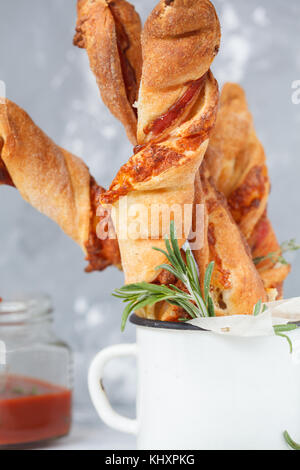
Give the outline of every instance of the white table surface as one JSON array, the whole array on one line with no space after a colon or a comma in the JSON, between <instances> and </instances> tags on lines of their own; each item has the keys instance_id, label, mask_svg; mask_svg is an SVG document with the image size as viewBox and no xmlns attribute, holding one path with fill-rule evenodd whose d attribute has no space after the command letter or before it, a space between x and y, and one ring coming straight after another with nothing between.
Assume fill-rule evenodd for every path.
<instances>
[{"instance_id":1,"label":"white table surface","mask_svg":"<svg viewBox=\"0 0 300 470\"><path fill-rule=\"evenodd\" d=\"M50 443L46 446L42 448L37 448L40 450L135 450L136 446L136 440L134 436L117 432L112 430L99 422L99 425L91 425L75 423L69 436L57 440Z\"/></svg>"}]
</instances>

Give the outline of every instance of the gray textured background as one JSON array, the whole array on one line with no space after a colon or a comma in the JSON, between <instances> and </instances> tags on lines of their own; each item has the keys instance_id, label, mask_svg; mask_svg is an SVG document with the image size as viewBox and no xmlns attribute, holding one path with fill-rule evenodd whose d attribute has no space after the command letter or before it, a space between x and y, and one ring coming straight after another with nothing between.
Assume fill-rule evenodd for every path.
<instances>
[{"instance_id":1,"label":"gray textured background","mask_svg":"<svg viewBox=\"0 0 300 470\"><path fill-rule=\"evenodd\" d=\"M60 145L85 159L94 175L102 185L108 185L121 164L128 159L131 150L121 125L111 116L99 99L99 94L84 51L72 47L72 40L75 24L75 0L0 0L0 80L6 81L8 97L27 110L38 125ZM222 48L213 68L220 83L230 80L239 82L245 87L254 116L258 133L265 146L268 157L273 189L270 201L270 215L281 241L294 237L300 240L299 200L300 190L299 176L300 170L299 148L300 105L292 104L292 82L300 79L299 0L214 0L220 16L223 32ZM27 205L13 189L0 187L0 295L5 297L19 291L42 291L51 294L56 307L56 327L62 337L69 341L74 348L76 365L76 415L85 419L87 409L90 416L94 416L87 393L86 382L87 365L96 351L108 345L123 341L134 340L134 327L129 327L123 336L120 331L121 306L111 296L111 291L123 283L122 275L114 269L88 275L83 272L85 265L81 251L50 221ZM108 380L115 403L132 405L134 400L134 365L129 362L124 365L112 364L108 371ZM300 270L299 257L294 256L293 271L286 285L286 296L299 296L298 281ZM148 0L135 0L135 5L144 19L156 2Z\"/></svg>"}]
</instances>

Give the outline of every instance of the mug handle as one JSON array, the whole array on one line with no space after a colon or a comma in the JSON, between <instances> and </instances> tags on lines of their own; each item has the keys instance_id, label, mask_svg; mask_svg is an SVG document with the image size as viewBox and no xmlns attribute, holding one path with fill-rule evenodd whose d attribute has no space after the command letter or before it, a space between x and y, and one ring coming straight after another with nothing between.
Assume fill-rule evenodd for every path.
<instances>
[{"instance_id":1,"label":"mug handle","mask_svg":"<svg viewBox=\"0 0 300 470\"><path fill-rule=\"evenodd\" d=\"M105 366L112 359L120 357L133 356L137 355L137 344L120 344L109 347L99 352L93 360L90 366L88 376L88 386L91 399L96 410L101 419L109 426L119 431L131 434L137 434L137 419L130 419L119 414L113 409L109 401L102 383L103 374Z\"/></svg>"}]
</instances>

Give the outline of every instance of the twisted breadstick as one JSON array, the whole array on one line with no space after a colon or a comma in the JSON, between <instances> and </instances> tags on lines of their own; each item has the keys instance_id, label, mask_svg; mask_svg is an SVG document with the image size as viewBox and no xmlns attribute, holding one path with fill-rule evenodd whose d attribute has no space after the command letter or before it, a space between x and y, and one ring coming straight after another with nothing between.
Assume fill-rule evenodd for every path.
<instances>
[{"instance_id":1,"label":"twisted breadstick","mask_svg":"<svg viewBox=\"0 0 300 470\"><path fill-rule=\"evenodd\" d=\"M142 66L142 55L140 38L141 34L141 24L140 19L133 6L124 0L78 0L78 17L74 42L78 47L85 48L89 57L91 68L96 77L103 101L110 110L123 124L127 132L128 138L136 146L137 118L136 110L133 106L137 99Z\"/></svg>"},{"instance_id":2,"label":"twisted breadstick","mask_svg":"<svg viewBox=\"0 0 300 470\"><path fill-rule=\"evenodd\" d=\"M217 191L204 163L201 169L200 179L196 180L195 203L199 204L204 203L205 207L204 247L199 251L194 251L194 255L200 271L200 280L203 284L206 267L213 260L215 264L211 285L211 295L214 302L216 314L218 316L246 314L251 315L255 304L260 300L267 301L267 295L262 281L254 265L249 248L237 225L232 217L224 195Z\"/></svg>"},{"instance_id":3,"label":"twisted breadstick","mask_svg":"<svg viewBox=\"0 0 300 470\"><path fill-rule=\"evenodd\" d=\"M101 220L96 214L96 202L99 192L104 192L103 188L99 187L91 176L87 167L82 161L65 150L59 147L40 130L23 110L8 100L0 103L0 184L8 184L17 188L23 198L38 210L56 222L68 236L81 246L90 264L86 271L101 270L112 264L120 266L120 258L117 240L109 239L102 241L96 237L96 227Z\"/></svg>"},{"instance_id":4,"label":"twisted breadstick","mask_svg":"<svg viewBox=\"0 0 300 470\"><path fill-rule=\"evenodd\" d=\"M199 268L199 276L202 289L204 292L204 281L206 268L210 262L214 261L214 268L210 292L215 308L215 314L219 316L238 315L244 314L252 315L255 304L260 300L267 302L268 298L262 280L254 265L249 248L237 225L232 217L224 195L217 191L204 160L200 172L196 175L195 184L195 193L194 206L196 211L197 205L204 205L203 238L203 246L199 249L193 249L194 258ZM185 316L184 312L177 307L160 304L152 311L154 318L164 321L177 321ZM166 284L175 284L175 279L166 279Z\"/></svg>"},{"instance_id":5,"label":"twisted breadstick","mask_svg":"<svg viewBox=\"0 0 300 470\"><path fill-rule=\"evenodd\" d=\"M267 215L267 206L270 189L270 182L266 162L266 158L264 150L256 135L253 123L253 119L249 111L244 91L240 86L233 84L226 84L223 89L220 102L220 108L215 128L212 134L208 150L205 159L207 165L218 189L226 196L231 213L234 219L251 248L253 258L265 257L270 253L276 253L281 254L280 246ZM275 259L268 259L258 264L257 268L264 282L266 289L277 288L280 298L282 294L283 282L290 270L290 266L277 264Z\"/></svg>"},{"instance_id":6,"label":"twisted breadstick","mask_svg":"<svg viewBox=\"0 0 300 470\"><path fill-rule=\"evenodd\" d=\"M221 34L219 21L215 10L210 0L161 0L157 6L150 15L145 24L142 36L143 63L142 76L138 105L138 141L140 145L151 141L168 137L172 131L186 122L190 125L183 126L175 137L181 136L192 137L202 130L205 118L199 105L199 96L201 89L207 87L212 78L206 75L220 47ZM195 109L189 114L195 104ZM200 120L203 115L203 121Z\"/></svg>"},{"instance_id":7,"label":"twisted breadstick","mask_svg":"<svg viewBox=\"0 0 300 470\"><path fill-rule=\"evenodd\" d=\"M164 237L168 232L168 227L159 226L154 234L151 225L151 209L163 203L169 207L176 205L183 209L185 220L185 231L178 227L177 233L182 233L178 241L181 248L188 236L191 227L194 192L194 179L207 148L209 136L215 122L218 100L218 86L209 68L219 48L220 28L214 7L208 0L176 0L172 2L160 1L146 22L142 38L144 62L138 108L138 141L141 146L136 149L136 153L120 170L107 192L100 195L100 202L105 206L113 205L113 220L118 236L126 283L144 281L153 282L157 276L155 267L166 260L161 253L153 251L153 247L164 248ZM120 234L130 225L130 211L143 205L143 232L133 239L129 236L123 238ZM128 221L124 222L122 216L124 211L123 204L126 195ZM182 62L178 68L179 56ZM163 217L160 212L158 219Z\"/></svg>"}]
</instances>

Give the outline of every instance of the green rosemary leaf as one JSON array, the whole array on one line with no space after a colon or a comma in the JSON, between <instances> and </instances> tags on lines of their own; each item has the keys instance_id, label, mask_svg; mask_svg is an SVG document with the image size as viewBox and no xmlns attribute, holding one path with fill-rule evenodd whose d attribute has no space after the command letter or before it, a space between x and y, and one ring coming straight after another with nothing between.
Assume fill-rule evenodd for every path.
<instances>
[{"instance_id":1,"label":"green rosemary leaf","mask_svg":"<svg viewBox=\"0 0 300 470\"><path fill-rule=\"evenodd\" d=\"M199 295L198 293L194 292L193 295L200 312L200 315L197 316L203 317L207 317L209 316L206 304L205 304L203 299L202 298L201 294Z\"/></svg>"},{"instance_id":2,"label":"green rosemary leaf","mask_svg":"<svg viewBox=\"0 0 300 470\"><path fill-rule=\"evenodd\" d=\"M296 450L300 450L300 445L295 442L291 437L287 431L285 431L283 435L286 442L291 449Z\"/></svg>"},{"instance_id":3,"label":"green rosemary leaf","mask_svg":"<svg viewBox=\"0 0 300 470\"><path fill-rule=\"evenodd\" d=\"M169 265L165 264L164 264L157 267L156 270L158 270L162 269L167 271L174 275L177 279L179 279L183 282L185 282L185 280L184 276L173 267Z\"/></svg>"},{"instance_id":4,"label":"green rosemary leaf","mask_svg":"<svg viewBox=\"0 0 300 470\"><path fill-rule=\"evenodd\" d=\"M128 285L116 290L117 293L125 298L128 298L128 296L133 296L142 294L144 292L159 293L163 293L168 291L168 288L165 286L147 283L145 282L141 282L140 284L136 284Z\"/></svg>"},{"instance_id":5,"label":"green rosemary leaf","mask_svg":"<svg viewBox=\"0 0 300 470\"><path fill-rule=\"evenodd\" d=\"M253 259L254 264L257 265L264 261L271 259L271 260L275 262L276 260L276 256L278 259L278 253L272 252L265 256L257 257Z\"/></svg>"},{"instance_id":6,"label":"green rosemary leaf","mask_svg":"<svg viewBox=\"0 0 300 470\"><path fill-rule=\"evenodd\" d=\"M213 301L210 295L208 297L208 301L207 305L209 317L215 317L215 310Z\"/></svg>"},{"instance_id":7,"label":"green rosemary leaf","mask_svg":"<svg viewBox=\"0 0 300 470\"><path fill-rule=\"evenodd\" d=\"M168 294L170 293L170 289L167 286L163 285L159 285L148 283L142 282L141 285L145 291L158 294Z\"/></svg>"},{"instance_id":8,"label":"green rosemary leaf","mask_svg":"<svg viewBox=\"0 0 300 470\"><path fill-rule=\"evenodd\" d=\"M163 264L157 267L157 270L163 269L171 273L184 284L185 290L173 285L168 286L152 284L144 282L127 285L115 290L113 295L127 304L123 312L121 328L124 331L128 317L133 312L145 307L154 305L159 302L165 301L172 305L183 309L191 318L215 316L213 301L209 295L211 277L214 265L214 263L210 263L205 282L207 290L207 297L206 302L202 296L197 267L194 258L189 248L186 253L186 263L183 258L176 238L175 225L173 221L170 226L170 241L166 236L165 241L167 252L158 248L153 248L163 254L171 264Z\"/></svg>"},{"instance_id":9,"label":"green rosemary leaf","mask_svg":"<svg viewBox=\"0 0 300 470\"><path fill-rule=\"evenodd\" d=\"M284 265L289 265L289 262L282 256L278 256L277 261L276 259L277 263Z\"/></svg>"},{"instance_id":10,"label":"green rosemary leaf","mask_svg":"<svg viewBox=\"0 0 300 470\"><path fill-rule=\"evenodd\" d=\"M287 324L285 325L276 325L273 327L276 335L285 339L286 339L290 347L290 352L292 355L293 349L293 345L291 340L285 333L293 331L299 328L298 325L294 324Z\"/></svg>"},{"instance_id":11,"label":"green rosemary leaf","mask_svg":"<svg viewBox=\"0 0 300 470\"><path fill-rule=\"evenodd\" d=\"M165 243L167 250L168 254L168 258L172 265L177 269L182 270L181 265L179 264L176 256L172 250L172 248L169 240L166 236L165 239Z\"/></svg>"},{"instance_id":12,"label":"green rosemary leaf","mask_svg":"<svg viewBox=\"0 0 300 470\"><path fill-rule=\"evenodd\" d=\"M296 251L300 250L300 245L297 244L296 239L291 239L291 240L284 242L281 245L281 249L282 253L284 253L292 251Z\"/></svg>"},{"instance_id":13,"label":"green rosemary leaf","mask_svg":"<svg viewBox=\"0 0 300 470\"><path fill-rule=\"evenodd\" d=\"M256 305L255 305L253 314L254 316L258 316L261 312L262 308L262 300L259 300Z\"/></svg>"},{"instance_id":14,"label":"green rosemary leaf","mask_svg":"<svg viewBox=\"0 0 300 470\"><path fill-rule=\"evenodd\" d=\"M119 289L117 289L113 292L113 296L120 298L127 298L130 296L134 296L139 295L145 290L144 286L130 285L126 285Z\"/></svg>"},{"instance_id":15,"label":"green rosemary leaf","mask_svg":"<svg viewBox=\"0 0 300 470\"><path fill-rule=\"evenodd\" d=\"M182 308L185 311L192 317L190 318L197 318L199 315L197 309L197 307L192 304L189 300L186 300L182 298L175 298L173 299L169 299L168 302L169 303L172 305Z\"/></svg>"},{"instance_id":16,"label":"green rosemary leaf","mask_svg":"<svg viewBox=\"0 0 300 470\"><path fill-rule=\"evenodd\" d=\"M143 299L141 299L136 303L134 305L134 309L137 310L141 309L147 306L151 306L157 303L160 299L156 296L148 296Z\"/></svg>"},{"instance_id":17,"label":"green rosemary leaf","mask_svg":"<svg viewBox=\"0 0 300 470\"><path fill-rule=\"evenodd\" d=\"M121 327L121 331L124 332L128 318L133 311L135 307L135 303L129 303L125 308L122 316Z\"/></svg>"},{"instance_id":18,"label":"green rosemary leaf","mask_svg":"<svg viewBox=\"0 0 300 470\"><path fill-rule=\"evenodd\" d=\"M153 247L153 250L157 251L163 254L164 254L164 255L167 259L171 265L174 265L174 262L176 262L176 259L172 256L170 256L168 252L159 248L155 247Z\"/></svg>"},{"instance_id":19,"label":"green rosemary leaf","mask_svg":"<svg viewBox=\"0 0 300 470\"><path fill-rule=\"evenodd\" d=\"M288 324L284 325L278 325L274 326L274 329L276 333L288 332L293 331L299 328L298 325L294 324Z\"/></svg>"},{"instance_id":20,"label":"green rosemary leaf","mask_svg":"<svg viewBox=\"0 0 300 470\"><path fill-rule=\"evenodd\" d=\"M169 285L170 288L178 293L182 294L184 292L176 286L172 284Z\"/></svg>"},{"instance_id":21,"label":"green rosemary leaf","mask_svg":"<svg viewBox=\"0 0 300 470\"><path fill-rule=\"evenodd\" d=\"M152 247L153 250L156 251L160 252L160 253L164 254L164 256L168 257L168 255L167 251L164 250L160 248L156 247Z\"/></svg>"},{"instance_id":22,"label":"green rosemary leaf","mask_svg":"<svg viewBox=\"0 0 300 470\"><path fill-rule=\"evenodd\" d=\"M142 295L137 301L129 302L127 306L125 307L122 318L121 329L122 333L125 329L128 318L133 311L136 311L147 306L152 306L160 301L168 299L169 298L165 295L153 295L149 294L149 295L145 294L147 295Z\"/></svg>"},{"instance_id":23,"label":"green rosemary leaf","mask_svg":"<svg viewBox=\"0 0 300 470\"><path fill-rule=\"evenodd\" d=\"M188 271L189 278L192 285L199 295L201 295L201 293L199 279L198 273L196 265L194 258L190 249L188 248L186 251L186 255Z\"/></svg>"},{"instance_id":24,"label":"green rosemary leaf","mask_svg":"<svg viewBox=\"0 0 300 470\"><path fill-rule=\"evenodd\" d=\"M255 257L254 259L253 257L253 262L256 266L266 259L266 257Z\"/></svg>"},{"instance_id":25,"label":"green rosemary leaf","mask_svg":"<svg viewBox=\"0 0 300 470\"><path fill-rule=\"evenodd\" d=\"M128 293L129 294L123 293L119 293L113 292L112 295L113 296L120 299L124 302L124 301L128 301L130 299L134 300L134 298L135 298L142 294L140 292L136 294Z\"/></svg>"},{"instance_id":26,"label":"green rosemary leaf","mask_svg":"<svg viewBox=\"0 0 300 470\"><path fill-rule=\"evenodd\" d=\"M270 253L265 256L259 257L253 259L255 265L257 265L264 261L268 260L272 260L275 263L279 263L283 265L287 265L289 264L287 260L283 256L278 253L274 252ZM281 244L280 251L284 254L289 252L296 251L300 250L300 245L298 245L295 239L291 239L291 240L284 242Z\"/></svg>"},{"instance_id":27,"label":"green rosemary leaf","mask_svg":"<svg viewBox=\"0 0 300 470\"><path fill-rule=\"evenodd\" d=\"M175 225L174 221L171 221L170 227L170 231L171 243L173 250L175 258L176 256L177 261L181 267L182 271L185 272L186 272L186 266L183 260L178 243L176 236L176 232Z\"/></svg>"},{"instance_id":28,"label":"green rosemary leaf","mask_svg":"<svg viewBox=\"0 0 300 470\"><path fill-rule=\"evenodd\" d=\"M215 264L214 262L211 262L208 266L206 270L204 281L204 300L206 305L208 305L208 301L210 289L211 281L212 276Z\"/></svg>"},{"instance_id":29,"label":"green rosemary leaf","mask_svg":"<svg viewBox=\"0 0 300 470\"><path fill-rule=\"evenodd\" d=\"M290 347L290 352L292 355L293 349L293 345L291 339L285 334L284 333L293 331L299 328L298 325L294 324L288 324L284 325L276 325L273 327L276 335L285 339L286 339Z\"/></svg>"},{"instance_id":30,"label":"green rosemary leaf","mask_svg":"<svg viewBox=\"0 0 300 470\"><path fill-rule=\"evenodd\" d=\"M293 352L293 345L291 340L287 335L280 333L276 333L276 336L281 337L287 340L288 343L290 348L290 354L294 353Z\"/></svg>"}]
</instances>

